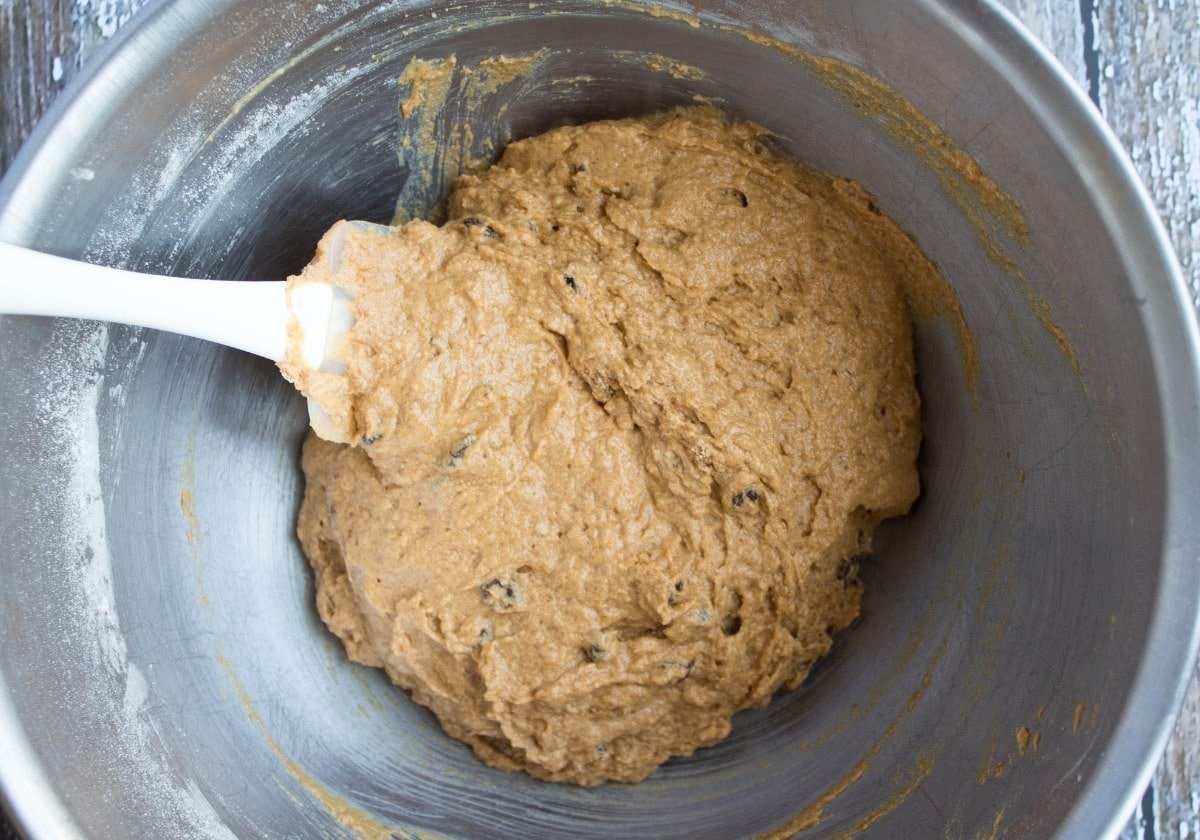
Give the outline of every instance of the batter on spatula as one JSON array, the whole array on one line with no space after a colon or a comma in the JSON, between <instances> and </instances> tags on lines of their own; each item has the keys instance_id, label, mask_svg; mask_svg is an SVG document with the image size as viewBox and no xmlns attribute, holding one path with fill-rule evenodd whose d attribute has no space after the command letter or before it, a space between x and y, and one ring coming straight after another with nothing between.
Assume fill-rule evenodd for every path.
<instances>
[{"instance_id":1,"label":"batter on spatula","mask_svg":"<svg viewBox=\"0 0 1200 840\"><path fill-rule=\"evenodd\" d=\"M936 270L859 186L802 169L762 143L763 130L701 108L644 118L586 124L513 143L493 168L460 178L441 228L419 221L382 233L352 228L327 234L312 265L290 282L333 281L353 294L356 322L344 347L345 374L314 374L295 360L282 363L285 373L325 406L344 445L309 436L302 456L307 485L298 531L316 575L319 612L356 662L381 667L489 764L575 784L641 780L666 760L723 739L733 714L798 685L860 609L857 565L881 519L905 513L918 495L919 399L915 388L911 325L902 287ZM339 238L339 271L331 275L327 249Z\"/></svg>"}]
</instances>

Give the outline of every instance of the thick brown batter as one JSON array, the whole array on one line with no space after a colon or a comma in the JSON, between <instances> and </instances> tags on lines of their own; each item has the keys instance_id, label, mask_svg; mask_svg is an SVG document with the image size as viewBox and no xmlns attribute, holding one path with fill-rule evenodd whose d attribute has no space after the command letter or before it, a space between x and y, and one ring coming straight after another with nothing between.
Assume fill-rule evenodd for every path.
<instances>
[{"instance_id":1,"label":"thick brown batter","mask_svg":"<svg viewBox=\"0 0 1200 840\"><path fill-rule=\"evenodd\" d=\"M918 494L919 401L915 386L910 322L902 288L935 273L930 263L858 185L800 170L761 143L761 129L701 109L562 129L510 145L497 166L459 180L444 227L416 221L382 235L341 226L325 236L313 265L292 282L335 281L353 293L357 322L347 341L345 376L313 375L292 359L283 370L330 411L351 447L309 437L302 456L307 485L298 531L316 574L318 610L355 661L382 668L490 764L583 785L642 779L664 761L725 737L733 714L798 685L860 609L857 565L879 520L906 512ZM330 247L343 236L336 274L330 268Z\"/></svg>"}]
</instances>

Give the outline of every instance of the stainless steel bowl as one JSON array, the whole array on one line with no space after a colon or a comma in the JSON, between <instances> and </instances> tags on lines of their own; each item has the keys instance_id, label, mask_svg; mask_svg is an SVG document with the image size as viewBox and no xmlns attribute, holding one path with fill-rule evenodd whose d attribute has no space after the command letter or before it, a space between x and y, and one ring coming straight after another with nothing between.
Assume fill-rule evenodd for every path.
<instances>
[{"instance_id":1,"label":"stainless steel bowl","mask_svg":"<svg viewBox=\"0 0 1200 840\"><path fill-rule=\"evenodd\" d=\"M428 123L444 144L458 121L473 124L477 149L565 121L642 112L712 96L732 114L764 123L801 159L864 182L941 267L958 292L979 351L974 404L955 331L945 320L921 320L918 332L920 383L925 399L924 497L913 515L884 529L866 573L865 613L804 687L736 720L733 737L634 785L582 790L486 769L379 674L351 665L315 616L307 568L293 536L304 406L268 363L200 342L121 327L21 318L0 319L0 780L16 818L36 837L374 836L723 838L789 830L888 837L1111 837L1129 813L1165 738L1197 643L1197 341L1185 289L1151 205L1102 122L1045 54L995 6L981 0L797 3L780 0L710 0L645 8L574 0L510 2L180 0L149 5L41 123L0 190L0 239L117 265L188 275L276 279L304 265L320 232L341 216L386 221L399 194L411 212L425 212L442 187L429 154L398 150L400 75L410 58L455 55L467 67L490 55L541 52L527 74ZM903 100L937 123L1021 209L1010 208Z\"/></svg>"}]
</instances>

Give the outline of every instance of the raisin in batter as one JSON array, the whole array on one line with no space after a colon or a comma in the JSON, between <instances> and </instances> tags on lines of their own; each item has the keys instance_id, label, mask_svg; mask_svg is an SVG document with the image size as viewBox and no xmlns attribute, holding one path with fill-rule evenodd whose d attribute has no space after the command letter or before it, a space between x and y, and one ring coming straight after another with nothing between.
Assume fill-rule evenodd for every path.
<instances>
[{"instance_id":1,"label":"raisin in batter","mask_svg":"<svg viewBox=\"0 0 1200 840\"><path fill-rule=\"evenodd\" d=\"M802 170L761 143L762 129L699 109L560 129L510 145L495 167L460 178L443 227L415 221L384 235L340 224L325 237L311 266L291 282L333 281L354 295L356 322L344 348L345 375L315 374L291 357L284 372L328 410L344 445L309 436L302 456L307 485L298 531L316 575L319 612L356 662L379 666L489 764L582 785L643 779L663 762L724 738L733 714L798 685L860 609L856 559L867 551L877 522L906 512L918 494L919 406L904 285L935 270L857 184Z\"/></svg>"}]
</instances>

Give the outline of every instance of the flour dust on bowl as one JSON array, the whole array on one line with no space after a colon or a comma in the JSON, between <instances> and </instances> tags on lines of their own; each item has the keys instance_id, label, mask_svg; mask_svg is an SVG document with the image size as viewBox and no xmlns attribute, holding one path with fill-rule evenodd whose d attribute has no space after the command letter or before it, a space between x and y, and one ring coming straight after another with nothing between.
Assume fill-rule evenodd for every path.
<instances>
[{"instance_id":1,"label":"flour dust on bowl","mask_svg":"<svg viewBox=\"0 0 1200 840\"><path fill-rule=\"evenodd\" d=\"M380 222L432 213L464 160L490 159L507 140L590 119L638 115L701 100L769 128L785 150L827 172L861 181L955 286L966 321L918 294L915 350L923 405L922 498L911 516L883 525L864 570L864 614L803 686L735 719L732 736L635 784L582 789L488 769L378 673L352 665L316 617L308 571L293 535L301 488L297 460L306 407L268 362L185 338L85 323L8 317L0 320L0 433L5 467L0 482L1 782L12 811L33 836L157 836L737 837L763 835L1098 837L1118 831L1157 758L1194 652L1198 591L1193 486L1198 428L1196 340L1183 285L1147 199L1087 103L998 9L985 2L625 4L621 3L175 2L149 6L41 124L0 190L0 240L133 269L189 276L279 279L305 265L320 234L341 217ZM407 103L415 59L448 66L444 95Z\"/></svg>"}]
</instances>

